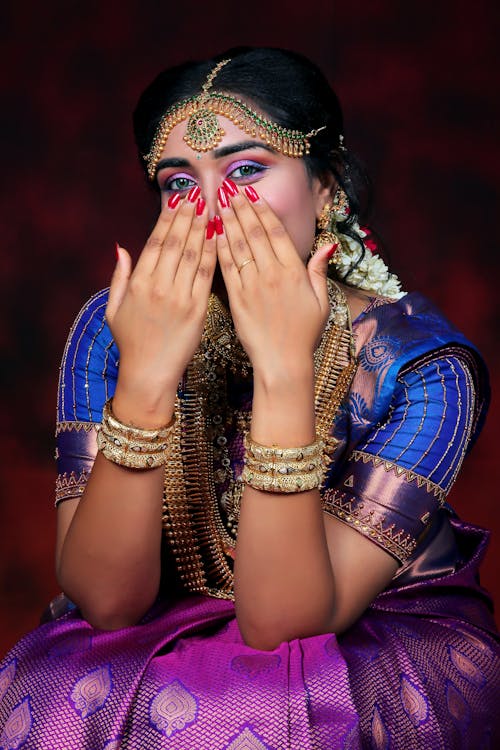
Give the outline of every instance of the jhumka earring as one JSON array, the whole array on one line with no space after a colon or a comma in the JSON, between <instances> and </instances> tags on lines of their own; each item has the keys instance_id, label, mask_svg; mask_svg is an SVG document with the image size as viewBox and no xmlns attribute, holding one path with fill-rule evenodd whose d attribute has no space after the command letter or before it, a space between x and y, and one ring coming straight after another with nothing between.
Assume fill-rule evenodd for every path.
<instances>
[{"instance_id":1,"label":"jhumka earring","mask_svg":"<svg viewBox=\"0 0 500 750\"><path fill-rule=\"evenodd\" d=\"M327 245L337 245L337 249L332 256L329 262L331 264L335 264L340 252L341 240L337 227L337 223L347 218L349 212L348 199L346 193L342 188L338 188L336 192L332 203L326 203L322 210L317 222L317 232L311 252L311 257L315 254L320 247Z\"/></svg>"}]
</instances>

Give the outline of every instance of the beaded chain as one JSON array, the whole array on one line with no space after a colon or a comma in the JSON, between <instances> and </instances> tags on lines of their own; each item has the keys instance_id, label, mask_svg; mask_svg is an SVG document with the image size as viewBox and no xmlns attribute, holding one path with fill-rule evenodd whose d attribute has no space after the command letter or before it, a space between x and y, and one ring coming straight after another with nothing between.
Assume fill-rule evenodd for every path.
<instances>
[{"instance_id":1,"label":"beaded chain","mask_svg":"<svg viewBox=\"0 0 500 750\"><path fill-rule=\"evenodd\" d=\"M247 134L259 138L278 152L291 157L301 157L309 153L309 139L325 128L324 126L306 133L281 126L261 114L240 99L228 93L211 90L216 74L231 60L227 59L217 64L208 76L200 94L188 98L171 106L161 118L152 141L150 151L142 157L146 160L148 176L152 181L155 177L156 169L167 140L173 128L182 121L188 120L184 141L196 152L196 157L200 158L203 153L216 147L225 134L218 120L217 115L227 118Z\"/></svg>"},{"instance_id":2,"label":"beaded chain","mask_svg":"<svg viewBox=\"0 0 500 750\"><path fill-rule=\"evenodd\" d=\"M205 329L200 346L187 371L178 396L170 457L165 473L163 512L163 525L183 586L190 591L233 600L233 565L240 503L244 485L240 474L232 468L229 446L250 431L251 410L238 409L228 403L227 381L230 373L246 376L251 372L251 366L234 330L229 312L215 295L211 295ZM357 366L347 305L344 295L334 282L329 281L330 313L326 328L314 356L315 386L316 430L324 452L321 458L323 481L328 474L338 442L330 433L337 412L348 391Z\"/></svg>"}]
</instances>

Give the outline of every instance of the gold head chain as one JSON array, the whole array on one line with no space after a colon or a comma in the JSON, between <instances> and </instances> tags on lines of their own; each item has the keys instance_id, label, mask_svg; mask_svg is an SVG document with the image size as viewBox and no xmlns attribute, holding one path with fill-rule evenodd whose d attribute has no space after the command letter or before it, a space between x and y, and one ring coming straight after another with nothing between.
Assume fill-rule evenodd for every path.
<instances>
[{"instance_id":1,"label":"gold head chain","mask_svg":"<svg viewBox=\"0 0 500 750\"><path fill-rule=\"evenodd\" d=\"M216 147L225 134L216 116L224 116L246 133L263 141L278 152L291 157L301 157L309 153L309 139L325 128L324 126L306 133L280 126L256 111L240 99L227 93L212 90L214 80L219 72L231 59L226 59L217 64L209 74L200 94L188 98L170 107L162 116L152 142L150 152L142 157L147 163L147 170L150 180L154 179L157 166L169 135L173 128L182 121L188 120L184 141L196 152L196 158L201 158L202 154Z\"/></svg>"}]
</instances>

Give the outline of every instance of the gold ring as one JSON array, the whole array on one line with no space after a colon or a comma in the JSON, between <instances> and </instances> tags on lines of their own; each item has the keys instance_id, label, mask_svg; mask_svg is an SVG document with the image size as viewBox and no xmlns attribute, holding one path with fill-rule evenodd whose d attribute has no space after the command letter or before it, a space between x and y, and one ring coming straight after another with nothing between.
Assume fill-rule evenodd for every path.
<instances>
[{"instance_id":1,"label":"gold ring","mask_svg":"<svg viewBox=\"0 0 500 750\"><path fill-rule=\"evenodd\" d=\"M243 267L250 263L255 261L256 260L252 257L245 260L236 268L240 274Z\"/></svg>"}]
</instances>

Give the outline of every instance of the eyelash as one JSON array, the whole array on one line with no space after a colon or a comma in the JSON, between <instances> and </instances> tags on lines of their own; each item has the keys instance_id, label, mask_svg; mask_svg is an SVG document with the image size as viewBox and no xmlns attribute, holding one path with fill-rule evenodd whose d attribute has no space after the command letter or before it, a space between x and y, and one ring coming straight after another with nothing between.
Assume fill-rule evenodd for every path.
<instances>
[{"instance_id":1,"label":"eyelash","mask_svg":"<svg viewBox=\"0 0 500 750\"><path fill-rule=\"evenodd\" d=\"M269 168L257 162L249 161L242 162L232 165L230 170L225 176L238 181L251 181L258 175ZM187 191L196 184L194 180L187 175L175 175L166 179L161 189L166 192L183 192ZM235 175L235 172L246 168L253 170L250 174L244 175L245 174ZM186 181L188 184L183 187L178 186L174 188L174 184L181 180Z\"/></svg>"},{"instance_id":2,"label":"eyelash","mask_svg":"<svg viewBox=\"0 0 500 750\"><path fill-rule=\"evenodd\" d=\"M232 165L231 169L226 176L238 180L251 180L257 175L265 171L269 168L257 162L249 161L245 161ZM235 176L235 172L245 168L249 168L254 170L251 174Z\"/></svg>"},{"instance_id":3,"label":"eyelash","mask_svg":"<svg viewBox=\"0 0 500 750\"><path fill-rule=\"evenodd\" d=\"M194 186L195 182L189 176L185 175L175 175L165 180L162 189L167 192L184 192L188 190ZM174 183L180 180L183 180L189 183L189 184L183 187L173 187Z\"/></svg>"}]
</instances>

